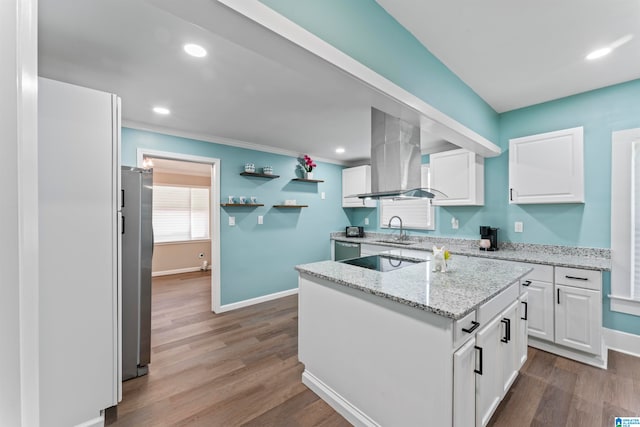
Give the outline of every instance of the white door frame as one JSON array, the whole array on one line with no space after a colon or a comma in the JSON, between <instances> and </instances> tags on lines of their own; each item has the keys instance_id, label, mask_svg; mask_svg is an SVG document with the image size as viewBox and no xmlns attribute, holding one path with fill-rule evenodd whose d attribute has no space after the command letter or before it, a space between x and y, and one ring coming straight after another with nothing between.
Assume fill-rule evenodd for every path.
<instances>
[{"instance_id":1,"label":"white door frame","mask_svg":"<svg viewBox=\"0 0 640 427\"><path fill-rule=\"evenodd\" d=\"M221 312L220 270L221 266L220 257L220 176L221 160L216 158L153 150L142 148L137 148L137 166L142 167L144 157L159 158L164 159L209 164L212 166L211 175L210 219L211 228L210 230L211 236L211 296L212 310L215 314Z\"/></svg>"}]
</instances>

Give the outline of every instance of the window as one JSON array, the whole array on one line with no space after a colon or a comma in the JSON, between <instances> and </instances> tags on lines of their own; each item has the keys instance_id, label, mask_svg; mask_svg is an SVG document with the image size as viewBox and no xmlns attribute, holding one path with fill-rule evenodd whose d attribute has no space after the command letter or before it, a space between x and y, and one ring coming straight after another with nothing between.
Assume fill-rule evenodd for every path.
<instances>
[{"instance_id":1,"label":"window","mask_svg":"<svg viewBox=\"0 0 640 427\"><path fill-rule=\"evenodd\" d=\"M153 202L153 221L154 237L156 242L172 242L209 239L209 206L209 189L205 187L190 187L154 185Z\"/></svg>"},{"instance_id":2,"label":"window","mask_svg":"<svg viewBox=\"0 0 640 427\"><path fill-rule=\"evenodd\" d=\"M399 216L402 220L404 229L411 229L435 230L435 219L434 210L431 199L409 199L405 200L397 199L380 199L380 228L388 228L390 219L394 216ZM421 169L422 173L422 187L430 188L430 172L428 164L423 164ZM392 223L394 227L400 226L397 220Z\"/></svg>"},{"instance_id":3,"label":"window","mask_svg":"<svg viewBox=\"0 0 640 427\"><path fill-rule=\"evenodd\" d=\"M614 132L612 140L612 154L611 219L611 260L612 264L610 305L611 310L640 316L640 128Z\"/></svg>"}]
</instances>

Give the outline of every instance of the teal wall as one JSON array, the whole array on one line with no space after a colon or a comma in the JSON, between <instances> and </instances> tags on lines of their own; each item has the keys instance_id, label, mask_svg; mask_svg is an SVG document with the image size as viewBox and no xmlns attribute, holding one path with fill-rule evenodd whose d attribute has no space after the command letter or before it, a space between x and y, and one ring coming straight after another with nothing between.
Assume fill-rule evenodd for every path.
<instances>
[{"instance_id":1,"label":"teal wall","mask_svg":"<svg viewBox=\"0 0 640 427\"><path fill-rule=\"evenodd\" d=\"M296 175L297 158L127 128L122 129L122 165L136 166L136 150L140 148L217 158L221 160L220 181L221 201L225 202L228 196L255 196L266 206L255 208L220 208L221 276L221 304L228 304L298 287L294 265L330 259L329 233L341 229L349 223L346 214L341 207L341 166L320 162L314 172L315 178L326 181L318 184L291 181ZM258 168L264 165L272 165L276 174L281 176L277 180L240 176L246 161L253 162ZM296 199L299 204L308 204L309 208L297 209L278 209L271 206L281 203L286 199ZM228 226L228 216L235 216L236 226ZM264 225L257 225L257 215L264 215ZM321 192L325 192L327 199L321 200Z\"/></svg>"},{"instance_id":2,"label":"teal wall","mask_svg":"<svg viewBox=\"0 0 640 427\"><path fill-rule=\"evenodd\" d=\"M479 225L490 225L500 228L499 239L504 241L606 248L610 248L611 133L617 130L640 127L640 79L608 87L501 114L499 144L504 152L498 157L485 159L485 207L436 207L436 231L411 233L466 238L477 238ZM508 139L566 128L584 126L585 204L513 205L508 204ZM372 231L378 230L378 213L376 209L352 209L348 216L354 225L364 225L364 218L369 218L370 225L366 228ZM524 222L524 233L514 233L513 228L515 221ZM452 230L450 223L452 215L459 219L460 229ZM428 162L427 156L423 156L423 162Z\"/></svg>"},{"instance_id":3,"label":"teal wall","mask_svg":"<svg viewBox=\"0 0 640 427\"><path fill-rule=\"evenodd\" d=\"M498 139L498 115L490 106L431 53L410 33L373 0L260 0L266 5L378 73L414 95L495 143Z\"/></svg>"}]
</instances>

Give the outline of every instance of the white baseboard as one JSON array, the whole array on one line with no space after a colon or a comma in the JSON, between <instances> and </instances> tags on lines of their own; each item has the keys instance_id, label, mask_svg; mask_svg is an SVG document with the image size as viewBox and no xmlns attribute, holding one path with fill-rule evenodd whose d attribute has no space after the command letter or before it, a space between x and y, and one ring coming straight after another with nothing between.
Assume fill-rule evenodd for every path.
<instances>
[{"instance_id":1,"label":"white baseboard","mask_svg":"<svg viewBox=\"0 0 640 427\"><path fill-rule=\"evenodd\" d=\"M529 336L528 339L528 345L535 348L551 353L570 359L603 369L607 369L607 356L606 345L603 340L602 351L602 356L594 355L575 350L533 337Z\"/></svg>"},{"instance_id":2,"label":"white baseboard","mask_svg":"<svg viewBox=\"0 0 640 427\"><path fill-rule=\"evenodd\" d=\"M99 417L86 421L75 426L76 427L103 427L105 421L103 416L99 416Z\"/></svg>"},{"instance_id":3,"label":"white baseboard","mask_svg":"<svg viewBox=\"0 0 640 427\"><path fill-rule=\"evenodd\" d=\"M380 425L373 420L335 391L305 369L302 375L302 382L348 421L355 426L372 427L379 427Z\"/></svg>"},{"instance_id":4,"label":"white baseboard","mask_svg":"<svg viewBox=\"0 0 640 427\"><path fill-rule=\"evenodd\" d=\"M640 357L640 335L636 335L606 328L603 328L603 333L606 345L609 349L634 356Z\"/></svg>"},{"instance_id":5,"label":"white baseboard","mask_svg":"<svg viewBox=\"0 0 640 427\"><path fill-rule=\"evenodd\" d=\"M198 265L198 267L191 267L179 269L169 270L160 271L152 272L152 277L171 275L176 274L192 272L201 271L201 269Z\"/></svg>"},{"instance_id":6,"label":"white baseboard","mask_svg":"<svg viewBox=\"0 0 640 427\"><path fill-rule=\"evenodd\" d=\"M214 312L219 313L230 311L241 308L284 297L297 294L298 292L298 288L288 290L274 293L263 296L250 299L229 304L222 305L219 309Z\"/></svg>"}]
</instances>

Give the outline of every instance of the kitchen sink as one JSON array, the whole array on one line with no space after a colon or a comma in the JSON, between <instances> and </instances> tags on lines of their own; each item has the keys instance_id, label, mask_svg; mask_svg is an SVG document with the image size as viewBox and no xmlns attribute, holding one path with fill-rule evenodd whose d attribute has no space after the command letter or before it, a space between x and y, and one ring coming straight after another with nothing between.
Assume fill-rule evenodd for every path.
<instances>
[{"instance_id":1,"label":"kitchen sink","mask_svg":"<svg viewBox=\"0 0 640 427\"><path fill-rule=\"evenodd\" d=\"M390 240L377 240L374 242L379 243L394 244L398 245L402 245L407 246L415 244L416 242L409 241L409 242L404 241Z\"/></svg>"}]
</instances>

